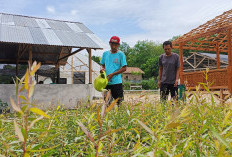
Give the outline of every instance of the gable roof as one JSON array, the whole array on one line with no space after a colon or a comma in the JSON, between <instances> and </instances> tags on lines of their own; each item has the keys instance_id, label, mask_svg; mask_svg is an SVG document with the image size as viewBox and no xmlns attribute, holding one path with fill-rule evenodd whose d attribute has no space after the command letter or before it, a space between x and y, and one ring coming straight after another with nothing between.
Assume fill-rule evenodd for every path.
<instances>
[{"instance_id":1,"label":"gable roof","mask_svg":"<svg viewBox=\"0 0 232 157\"><path fill-rule=\"evenodd\" d=\"M90 48L97 49L101 49L104 47L104 43L90 30L82 23L78 22L63 21L43 18L33 17L18 15L0 13L0 42L13 43L20 43L38 45L43 45L64 46Z\"/></svg>"},{"instance_id":2,"label":"gable roof","mask_svg":"<svg viewBox=\"0 0 232 157\"><path fill-rule=\"evenodd\" d=\"M210 51L216 51L216 44L218 44L219 51L222 52L227 52L228 50L227 34L227 30L232 28L232 9L228 11L227 11L211 20L210 20L204 24L201 25L187 33L181 36L175 40L173 42L173 48L179 48L179 44L183 44L183 49L197 50Z\"/></svg>"},{"instance_id":3,"label":"gable roof","mask_svg":"<svg viewBox=\"0 0 232 157\"><path fill-rule=\"evenodd\" d=\"M144 70L143 72L140 68L136 67L127 67L127 70L124 72L122 73L129 74L134 73L132 72L144 74Z\"/></svg>"},{"instance_id":4,"label":"gable roof","mask_svg":"<svg viewBox=\"0 0 232 157\"><path fill-rule=\"evenodd\" d=\"M44 64L54 65L58 63L61 65L65 65L69 56L73 54L72 51L74 49L77 51L73 51L76 53L85 49L102 49L106 47L106 44L82 23L78 22L65 21L42 18L10 14L0 13L0 63L5 64L16 64L16 62L20 64L27 64L29 57L29 52L32 48L32 60L35 60Z\"/></svg>"}]
</instances>

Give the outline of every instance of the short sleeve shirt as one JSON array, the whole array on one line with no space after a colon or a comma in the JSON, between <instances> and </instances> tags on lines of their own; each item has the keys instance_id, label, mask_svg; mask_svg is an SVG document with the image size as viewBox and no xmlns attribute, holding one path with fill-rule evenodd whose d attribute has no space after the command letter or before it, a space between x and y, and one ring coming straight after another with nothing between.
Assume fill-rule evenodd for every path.
<instances>
[{"instance_id":1,"label":"short sleeve shirt","mask_svg":"<svg viewBox=\"0 0 232 157\"><path fill-rule=\"evenodd\" d=\"M161 83L174 84L176 80L176 76L177 68L181 67L180 66L180 64L179 55L175 53L171 53L173 54L170 56L166 56L166 54L164 54L160 55L159 60L159 66L162 67L163 67L161 82Z\"/></svg>"},{"instance_id":2,"label":"short sleeve shirt","mask_svg":"<svg viewBox=\"0 0 232 157\"><path fill-rule=\"evenodd\" d=\"M105 51L103 54L102 58L100 62L100 64L105 66L105 70L107 75L108 75L117 71L122 67L127 65L125 54L121 51L119 51L116 53L112 53L109 51ZM122 81L121 74L116 74L118 75L114 75L108 83L108 85L118 84L122 83Z\"/></svg>"}]
</instances>

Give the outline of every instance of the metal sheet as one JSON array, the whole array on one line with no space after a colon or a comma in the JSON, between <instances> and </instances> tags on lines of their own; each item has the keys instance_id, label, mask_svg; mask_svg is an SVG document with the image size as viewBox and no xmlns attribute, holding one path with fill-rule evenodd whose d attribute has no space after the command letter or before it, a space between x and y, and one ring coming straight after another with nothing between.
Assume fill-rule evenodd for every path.
<instances>
[{"instance_id":1,"label":"metal sheet","mask_svg":"<svg viewBox=\"0 0 232 157\"><path fill-rule=\"evenodd\" d=\"M49 45L49 44L41 29L39 28L29 27L30 32L32 37L35 44L40 44Z\"/></svg>"},{"instance_id":2,"label":"metal sheet","mask_svg":"<svg viewBox=\"0 0 232 157\"><path fill-rule=\"evenodd\" d=\"M35 19L35 20L41 29L42 28L51 28L48 24L45 19Z\"/></svg>"},{"instance_id":3,"label":"metal sheet","mask_svg":"<svg viewBox=\"0 0 232 157\"><path fill-rule=\"evenodd\" d=\"M79 26L75 24L77 23L75 23L66 22L67 25L75 32L84 32L78 27Z\"/></svg>"},{"instance_id":4,"label":"metal sheet","mask_svg":"<svg viewBox=\"0 0 232 157\"><path fill-rule=\"evenodd\" d=\"M72 39L73 34L72 36L73 32L70 32L58 30L54 30L54 31L63 44L64 45L68 46L72 46L77 45L74 41L77 39L73 38ZM82 44L78 45L78 46L82 46L80 45Z\"/></svg>"},{"instance_id":5,"label":"metal sheet","mask_svg":"<svg viewBox=\"0 0 232 157\"><path fill-rule=\"evenodd\" d=\"M52 20L46 20L50 27L55 30L61 30L68 31L72 31L72 30L65 22Z\"/></svg>"},{"instance_id":6,"label":"metal sheet","mask_svg":"<svg viewBox=\"0 0 232 157\"><path fill-rule=\"evenodd\" d=\"M16 26L32 27L39 27L39 26L35 20L36 19L28 17L20 16L13 16L14 21Z\"/></svg>"},{"instance_id":7,"label":"metal sheet","mask_svg":"<svg viewBox=\"0 0 232 157\"><path fill-rule=\"evenodd\" d=\"M9 42L24 43L29 43L34 44L33 39L28 28L27 27L15 26L6 25L2 25L1 30L1 41L5 42Z\"/></svg>"},{"instance_id":8,"label":"metal sheet","mask_svg":"<svg viewBox=\"0 0 232 157\"><path fill-rule=\"evenodd\" d=\"M41 29L49 44L50 45L58 45L62 46L63 44L57 36L53 30L49 29Z\"/></svg>"},{"instance_id":9,"label":"metal sheet","mask_svg":"<svg viewBox=\"0 0 232 157\"><path fill-rule=\"evenodd\" d=\"M99 47L106 48L104 49L109 49L110 48L109 45L105 44L101 39L94 34L90 33L86 33L93 41L99 45Z\"/></svg>"},{"instance_id":10,"label":"metal sheet","mask_svg":"<svg viewBox=\"0 0 232 157\"><path fill-rule=\"evenodd\" d=\"M1 22L2 24L13 25L15 25L13 18L13 15L3 14L2 13Z\"/></svg>"},{"instance_id":11,"label":"metal sheet","mask_svg":"<svg viewBox=\"0 0 232 157\"><path fill-rule=\"evenodd\" d=\"M88 33L94 33L88 29L84 24L80 23L76 23L76 24L83 32Z\"/></svg>"},{"instance_id":12,"label":"metal sheet","mask_svg":"<svg viewBox=\"0 0 232 157\"><path fill-rule=\"evenodd\" d=\"M80 47L93 48L102 48L98 46L100 45L98 45L89 37L84 33L75 33L74 36L76 38L76 42L77 41L81 42L82 46Z\"/></svg>"},{"instance_id":13,"label":"metal sheet","mask_svg":"<svg viewBox=\"0 0 232 157\"><path fill-rule=\"evenodd\" d=\"M0 14L0 23L1 25L1 20L2 14Z\"/></svg>"}]
</instances>

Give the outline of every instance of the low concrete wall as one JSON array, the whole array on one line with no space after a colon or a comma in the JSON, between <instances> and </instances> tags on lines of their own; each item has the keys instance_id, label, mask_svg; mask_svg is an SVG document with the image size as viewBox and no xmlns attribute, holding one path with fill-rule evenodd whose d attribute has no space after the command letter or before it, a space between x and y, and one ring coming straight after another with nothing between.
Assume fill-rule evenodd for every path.
<instances>
[{"instance_id":1,"label":"low concrete wall","mask_svg":"<svg viewBox=\"0 0 232 157\"><path fill-rule=\"evenodd\" d=\"M89 99L91 101L93 97L96 92L92 84L37 84L35 87L34 95L32 97L33 102L35 105L36 103L39 108L43 108L44 109L50 107L57 107L58 105L62 105L66 108L74 108L81 104L82 103L88 102ZM10 106L10 95L15 101L16 99L16 89L14 84L0 84L0 98L3 102L7 102Z\"/></svg>"}]
</instances>

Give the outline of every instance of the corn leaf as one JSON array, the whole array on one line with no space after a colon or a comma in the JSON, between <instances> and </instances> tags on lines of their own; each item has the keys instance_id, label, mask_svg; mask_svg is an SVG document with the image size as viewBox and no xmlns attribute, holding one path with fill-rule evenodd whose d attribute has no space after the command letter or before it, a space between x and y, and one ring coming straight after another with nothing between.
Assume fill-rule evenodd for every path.
<instances>
[{"instance_id":1,"label":"corn leaf","mask_svg":"<svg viewBox=\"0 0 232 157\"><path fill-rule=\"evenodd\" d=\"M21 142L25 141L24 140L24 138L20 128L19 127L15 119L14 121L15 133L18 137Z\"/></svg>"},{"instance_id":2,"label":"corn leaf","mask_svg":"<svg viewBox=\"0 0 232 157\"><path fill-rule=\"evenodd\" d=\"M33 95L34 91L34 86L33 83L30 87L29 92L29 98Z\"/></svg>"},{"instance_id":3,"label":"corn leaf","mask_svg":"<svg viewBox=\"0 0 232 157\"><path fill-rule=\"evenodd\" d=\"M100 110L98 106L97 108L97 118L99 126L102 126L102 124L99 112L101 112L98 110Z\"/></svg>"},{"instance_id":4,"label":"corn leaf","mask_svg":"<svg viewBox=\"0 0 232 157\"><path fill-rule=\"evenodd\" d=\"M43 116L47 118L50 118L50 116L46 114L46 113L41 110L37 108L30 108L30 111L39 115Z\"/></svg>"},{"instance_id":5,"label":"corn leaf","mask_svg":"<svg viewBox=\"0 0 232 157\"><path fill-rule=\"evenodd\" d=\"M170 129L173 128L175 128L181 125L181 123L169 123L169 125L168 123L166 127Z\"/></svg>"},{"instance_id":6,"label":"corn leaf","mask_svg":"<svg viewBox=\"0 0 232 157\"><path fill-rule=\"evenodd\" d=\"M113 109L113 108L117 102L119 98L117 98L117 99L112 102L114 103L110 103L112 104L106 109L106 112L108 112Z\"/></svg>"},{"instance_id":7,"label":"corn leaf","mask_svg":"<svg viewBox=\"0 0 232 157\"><path fill-rule=\"evenodd\" d=\"M26 90L28 90L29 86L29 73L28 68L25 75L25 80L24 81L25 85L24 85Z\"/></svg>"},{"instance_id":8,"label":"corn leaf","mask_svg":"<svg viewBox=\"0 0 232 157\"><path fill-rule=\"evenodd\" d=\"M36 61L33 63L32 70L30 74L33 77L36 71L37 71L40 67L41 66L41 63L38 63L38 64L36 63ZM36 64L37 64L37 65Z\"/></svg>"},{"instance_id":9,"label":"corn leaf","mask_svg":"<svg viewBox=\"0 0 232 157\"><path fill-rule=\"evenodd\" d=\"M93 137L86 127L81 123L82 122L77 121L78 125L80 126L82 130L87 136L91 142L92 142L95 146L96 144Z\"/></svg>"},{"instance_id":10,"label":"corn leaf","mask_svg":"<svg viewBox=\"0 0 232 157\"><path fill-rule=\"evenodd\" d=\"M60 144L57 145L46 149L34 150L29 150L27 151L34 152L42 152L51 150L59 146Z\"/></svg>"},{"instance_id":11,"label":"corn leaf","mask_svg":"<svg viewBox=\"0 0 232 157\"><path fill-rule=\"evenodd\" d=\"M23 114L23 113L20 107L15 104L14 100L10 97L10 100L12 108L16 111L22 114Z\"/></svg>"}]
</instances>

